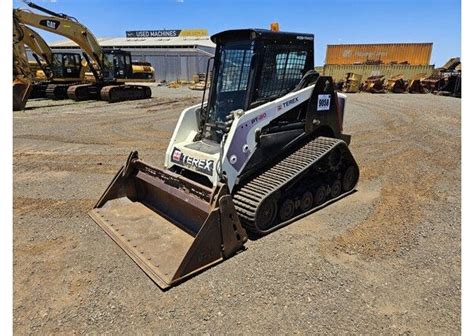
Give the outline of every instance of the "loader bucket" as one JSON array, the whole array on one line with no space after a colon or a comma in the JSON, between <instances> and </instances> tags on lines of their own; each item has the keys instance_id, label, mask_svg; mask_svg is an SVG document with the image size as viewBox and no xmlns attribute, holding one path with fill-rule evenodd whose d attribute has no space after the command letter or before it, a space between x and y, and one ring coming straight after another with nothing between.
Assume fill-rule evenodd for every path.
<instances>
[{"instance_id":1,"label":"loader bucket","mask_svg":"<svg viewBox=\"0 0 474 336\"><path fill-rule=\"evenodd\" d=\"M19 111L24 109L28 100L30 93L32 89L32 85L30 83L26 82L17 79L13 81L13 111Z\"/></svg>"},{"instance_id":2,"label":"loader bucket","mask_svg":"<svg viewBox=\"0 0 474 336\"><path fill-rule=\"evenodd\" d=\"M214 188L209 188L168 170L157 169L139 160L137 152L132 152L129 157L125 166L120 169L107 189L94 208L89 214L94 220L138 265L160 288L165 289L233 255L244 246L247 236L241 225L226 185L221 184Z\"/></svg>"}]
</instances>

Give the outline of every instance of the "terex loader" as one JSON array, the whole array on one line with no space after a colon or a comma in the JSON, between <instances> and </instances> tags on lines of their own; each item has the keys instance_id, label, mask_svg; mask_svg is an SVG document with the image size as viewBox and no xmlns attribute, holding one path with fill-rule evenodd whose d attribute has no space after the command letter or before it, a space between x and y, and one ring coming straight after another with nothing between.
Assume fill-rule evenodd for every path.
<instances>
[{"instance_id":1,"label":"terex loader","mask_svg":"<svg viewBox=\"0 0 474 336\"><path fill-rule=\"evenodd\" d=\"M211 37L216 46L208 101L183 110L181 114L167 149L164 169L153 167L139 159L137 152L132 152L90 214L112 239L163 289L173 285L231 256L243 248L249 234L251 238L267 234L350 193L358 181L359 169L348 147L350 136L342 134L345 96L334 91L332 78L313 72L313 35L253 29L223 31Z\"/></svg>"}]
</instances>

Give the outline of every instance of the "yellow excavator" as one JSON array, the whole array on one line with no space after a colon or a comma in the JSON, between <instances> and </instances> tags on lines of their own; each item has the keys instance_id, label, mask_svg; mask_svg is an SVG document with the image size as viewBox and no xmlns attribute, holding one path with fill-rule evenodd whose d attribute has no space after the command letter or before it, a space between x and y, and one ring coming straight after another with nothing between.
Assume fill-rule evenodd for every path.
<instances>
[{"instance_id":1,"label":"yellow excavator","mask_svg":"<svg viewBox=\"0 0 474 336\"><path fill-rule=\"evenodd\" d=\"M67 93L67 87L74 83L95 81L94 75L88 70L88 65L86 61L81 59L81 55L76 52L53 52L44 39L34 30L23 24L19 24L23 32L23 43L30 48L33 57L36 61L29 61L29 66L36 80L29 98L38 98L63 99L68 98ZM155 71L151 64L147 62L132 61L132 76L126 81L135 82L155 82L154 75ZM99 68L94 64L97 70Z\"/></svg>"},{"instance_id":2,"label":"yellow excavator","mask_svg":"<svg viewBox=\"0 0 474 336\"><path fill-rule=\"evenodd\" d=\"M36 66L30 62L28 63L32 73L34 82L29 98L39 98L62 99L68 98L67 93L68 86L83 82L85 70L81 64L81 58L80 54L73 52L53 52L41 36L32 29L18 22L18 27L22 32L22 42L31 49L32 55L36 62Z\"/></svg>"},{"instance_id":3,"label":"yellow excavator","mask_svg":"<svg viewBox=\"0 0 474 336\"><path fill-rule=\"evenodd\" d=\"M25 2L29 7L45 13L46 15L22 9L13 9L13 15L15 20L21 23L63 36L77 43L83 51L83 55L95 79L95 83L73 85L68 87L67 93L70 98L76 101L94 99L100 99L112 102L151 98L151 89L145 85L135 85L125 84L132 76L133 71L130 52L122 50L103 50L95 37L90 30L76 19L65 14L55 12L30 2ZM93 66L94 62L97 66L98 70Z\"/></svg>"},{"instance_id":4,"label":"yellow excavator","mask_svg":"<svg viewBox=\"0 0 474 336\"><path fill-rule=\"evenodd\" d=\"M149 62L137 61L132 61L132 73L130 77L125 80L128 82L155 82L155 70L153 66ZM94 82L95 80L94 74L90 71L86 71L84 77L85 80L89 81ZM98 66L93 61L93 65L97 72L99 70ZM84 59L84 66L89 70L87 63Z\"/></svg>"},{"instance_id":5,"label":"yellow excavator","mask_svg":"<svg viewBox=\"0 0 474 336\"><path fill-rule=\"evenodd\" d=\"M81 55L77 52L53 52L47 43L37 32L25 25L20 23L20 26L24 33L23 40L24 44L30 48L34 61L29 60L30 67L34 75L35 80L39 81L42 80L55 79L60 82L73 81L95 81L93 74L88 69L88 65L86 61L81 62ZM132 73L131 77L126 80L130 82L155 82L155 70L150 62L142 61L132 61ZM94 64L97 70L99 68Z\"/></svg>"}]
</instances>

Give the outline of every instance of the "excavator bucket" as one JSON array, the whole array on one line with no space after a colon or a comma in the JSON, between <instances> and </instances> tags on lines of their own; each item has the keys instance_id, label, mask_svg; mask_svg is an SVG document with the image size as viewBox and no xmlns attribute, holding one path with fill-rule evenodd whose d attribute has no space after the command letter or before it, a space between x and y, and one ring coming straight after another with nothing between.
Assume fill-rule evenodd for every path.
<instances>
[{"instance_id":1,"label":"excavator bucket","mask_svg":"<svg viewBox=\"0 0 474 336\"><path fill-rule=\"evenodd\" d=\"M165 289L231 256L243 248L248 236L241 225L226 185L221 184L214 188L207 187L168 170L157 169L139 160L137 152L132 152L129 157L125 166L121 168L90 214L94 220L138 265L160 288Z\"/></svg>"},{"instance_id":2,"label":"excavator bucket","mask_svg":"<svg viewBox=\"0 0 474 336\"><path fill-rule=\"evenodd\" d=\"M28 100L30 93L32 89L32 85L30 83L17 79L16 78L13 82L13 111L19 111L24 109Z\"/></svg>"}]
</instances>

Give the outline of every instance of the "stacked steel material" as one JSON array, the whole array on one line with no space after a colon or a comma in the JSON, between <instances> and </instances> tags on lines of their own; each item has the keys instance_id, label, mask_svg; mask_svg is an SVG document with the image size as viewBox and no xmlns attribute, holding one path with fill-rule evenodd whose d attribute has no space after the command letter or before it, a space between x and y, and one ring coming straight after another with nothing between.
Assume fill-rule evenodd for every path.
<instances>
[{"instance_id":1,"label":"stacked steel material","mask_svg":"<svg viewBox=\"0 0 474 336\"><path fill-rule=\"evenodd\" d=\"M426 93L426 91L422 84L422 80L426 77L426 73L420 73L416 75L413 78L408 81L408 92L411 93L418 93L422 94Z\"/></svg>"},{"instance_id":2,"label":"stacked steel material","mask_svg":"<svg viewBox=\"0 0 474 336\"><path fill-rule=\"evenodd\" d=\"M423 86L430 92L440 95L444 95L457 97L461 97L461 62L459 57L448 59L446 64L439 68L430 76L422 81Z\"/></svg>"},{"instance_id":3,"label":"stacked steel material","mask_svg":"<svg viewBox=\"0 0 474 336\"><path fill-rule=\"evenodd\" d=\"M385 87L386 90L393 93L402 93L406 92L408 85L407 81L404 80L402 74L398 74L400 75L392 76L390 79L389 78Z\"/></svg>"},{"instance_id":4,"label":"stacked steel material","mask_svg":"<svg viewBox=\"0 0 474 336\"><path fill-rule=\"evenodd\" d=\"M343 81L342 91L346 93L356 93L360 91L362 80L362 75L354 73L347 73L344 82Z\"/></svg>"},{"instance_id":5,"label":"stacked steel material","mask_svg":"<svg viewBox=\"0 0 474 336\"><path fill-rule=\"evenodd\" d=\"M374 75L367 78L362 88L363 91L373 93L385 93L384 83L385 79L384 75Z\"/></svg>"}]
</instances>

